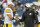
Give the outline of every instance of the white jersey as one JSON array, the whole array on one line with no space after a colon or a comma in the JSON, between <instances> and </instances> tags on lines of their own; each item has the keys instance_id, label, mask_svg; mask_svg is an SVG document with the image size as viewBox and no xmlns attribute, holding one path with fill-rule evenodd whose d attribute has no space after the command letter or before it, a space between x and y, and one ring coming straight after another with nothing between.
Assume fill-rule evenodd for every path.
<instances>
[{"instance_id":1,"label":"white jersey","mask_svg":"<svg viewBox=\"0 0 40 27\"><path fill-rule=\"evenodd\" d=\"M40 8L38 11L38 20L40 23Z\"/></svg>"},{"instance_id":2,"label":"white jersey","mask_svg":"<svg viewBox=\"0 0 40 27\"><path fill-rule=\"evenodd\" d=\"M12 18L13 17L13 13L11 8L6 8L4 11L4 17L5 17L4 21L5 19L4 23L7 24L12 24L12 22L13 24L12 19L10 19L7 15L7 14L11 14Z\"/></svg>"}]
</instances>

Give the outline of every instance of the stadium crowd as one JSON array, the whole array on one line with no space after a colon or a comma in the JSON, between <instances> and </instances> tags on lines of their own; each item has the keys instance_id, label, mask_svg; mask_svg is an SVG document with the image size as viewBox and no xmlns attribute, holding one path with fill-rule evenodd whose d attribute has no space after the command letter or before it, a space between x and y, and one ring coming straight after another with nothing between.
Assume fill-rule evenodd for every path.
<instances>
[{"instance_id":1,"label":"stadium crowd","mask_svg":"<svg viewBox=\"0 0 40 27\"><path fill-rule=\"evenodd\" d=\"M21 1L20 0L14 0L12 2L14 6L11 8L13 12L13 16L14 18L22 19L22 14L26 11L26 6L28 3L23 3L23 4L21 3L22 0ZM0 0L0 27L4 27L4 20L5 18L4 17L6 17L4 16L4 12L6 7L7 8L8 7L8 4L7 1L2 1L2 0ZM30 6L30 10L34 10L35 11L35 13L38 16L38 12L40 12L40 11L37 11L40 10L40 6L36 5L33 2L32 5ZM12 20L13 21L13 25L14 27L24 27L24 22L21 22L20 23L15 20ZM34 20L34 27L38 27L38 24L36 24L36 20ZM6 3L6 5L4 3ZM29 4L30 5L30 3ZM40 18L39 19L40 20ZM9 3L10 4L10 3ZM3 5L4 4L4 5ZM40 22L40 21L39 22Z\"/></svg>"}]
</instances>

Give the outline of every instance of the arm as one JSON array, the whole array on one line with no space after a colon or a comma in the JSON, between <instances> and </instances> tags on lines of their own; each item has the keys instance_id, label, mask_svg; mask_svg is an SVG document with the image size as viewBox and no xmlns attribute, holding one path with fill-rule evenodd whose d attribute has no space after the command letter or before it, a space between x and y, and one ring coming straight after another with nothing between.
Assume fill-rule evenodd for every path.
<instances>
[{"instance_id":1,"label":"arm","mask_svg":"<svg viewBox=\"0 0 40 27\"><path fill-rule=\"evenodd\" d=\"M25 20L24 14L23 12L22 19L20 20L17 18L13 18L9 13L8 16L11 20L12 19L16 20L17 21L21 22Z\"/></svg>"},{"instance_id":2,"label":"arm","mask_svg":"<svg viewBox=\"0 0 40 27\"><path fill-rule=\"evenodd\" d=\"M23 12L22 19L18 21L21 21L19 22L25 21L25 17Z\"/></svg>"},{"instance_id":3,"label":"arm","mask_svg":"<svg viewBox=\"0 0 40 27\"><path fill-rule=\"evenodd\" d=\"M38 22L37 13L36 15L34 11L33 14L34 12L34 21L35 19L37 24Z\"/></svg>"},{"instance_id":4,"label":"arm","mask_svg":"<svg viewBox=\"0 0 40 27\"><path fill-rule=\"evenodd\" d=\"M13 16L12 18L11 14L6 15L11 19L13 19Z\"/></svg>"},{"instance_id":5,"label":"arm","mask_svg":"<svg viewBox=\"0 0 40 27\"><path fill-rule=\"evenodd\" d=\"M9 14L7 16L11 19L13 19L17 21L20 19L14 18Z\"/></svg>"}]
</instances>

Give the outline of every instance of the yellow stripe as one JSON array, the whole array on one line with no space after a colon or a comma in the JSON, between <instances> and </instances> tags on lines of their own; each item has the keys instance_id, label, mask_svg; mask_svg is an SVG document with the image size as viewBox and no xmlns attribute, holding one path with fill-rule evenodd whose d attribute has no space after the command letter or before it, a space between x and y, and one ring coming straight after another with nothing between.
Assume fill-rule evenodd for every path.
<instances>
[{"instance_id":1,"label":"yellow stripe","mask_svg":"<svg viewBox=\"0 0 40 27\"><path fill-rule=\"evenodd\" d=\"M8 27L12 27L12 24L8 24Z\"/></svg>"},{"instance_id":2,"label":"yellow stripe","mask_svg":"<svg viewBox=\"0 0 40 27\"><path fill-rule=\"evenodd\" d=\"M6 27L6 24L4 24L4 27Z\"/></svg>"},{"instance_id":3,"label":"yellow stripe","mask_svg":"<svg viewBox=\"0 0 40 27\"><path fill-rule=\"evenodd\" d=\"M38 27L40 27L40 24L38 24Z\"/></svg>"},{"instance_id":4,"label":"yellow stripe","mask_svg":"<svg viewBox=\"0 0 40 27\"><path fill-rule=\"evenodd\" d=\"M40 0L37 1L40 2Z\"/></svg>"}]
</instances>

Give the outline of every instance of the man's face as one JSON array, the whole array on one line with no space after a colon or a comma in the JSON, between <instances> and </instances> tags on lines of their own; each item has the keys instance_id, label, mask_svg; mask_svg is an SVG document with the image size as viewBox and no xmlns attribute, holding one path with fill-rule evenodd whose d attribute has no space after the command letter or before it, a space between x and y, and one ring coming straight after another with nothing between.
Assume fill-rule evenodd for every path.
<instances>
[{"instance_id":1,"label":"man's face","mask_svg":"<svg viewBox=\"0 0 40 27\"><path fill-rule=\"evenodd\" d=\"M10 4L11 5L7 5L11 8L14 6Z\"/></svg>"},{"instance_id":2,"label":"man's face","mask_svg":"<svg viewBox=\"0 0 40 27\"><path fill-rule=\"evenodd\" d=\"M27 12L30 8L26 8Z\"/></svg>"}]
</instances>

